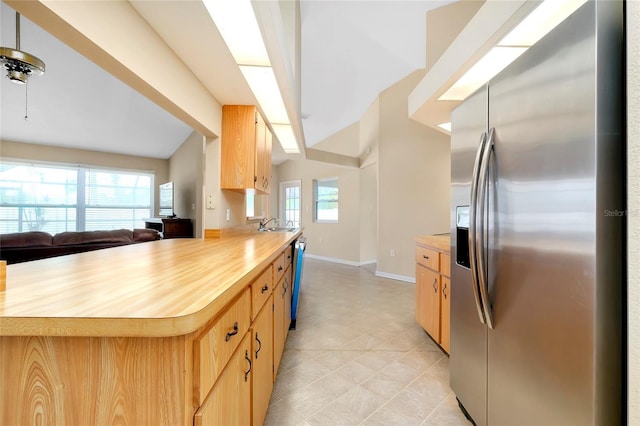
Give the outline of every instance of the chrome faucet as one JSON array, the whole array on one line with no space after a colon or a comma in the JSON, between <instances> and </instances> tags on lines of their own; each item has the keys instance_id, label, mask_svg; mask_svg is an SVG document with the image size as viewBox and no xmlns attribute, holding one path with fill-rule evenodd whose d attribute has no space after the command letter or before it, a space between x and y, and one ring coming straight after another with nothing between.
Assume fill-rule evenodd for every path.
<instances>
[{"instance_id":1,"label":"chrome faucet","mask_svg":"<svg viewBox=\"0 0 640 426\"><path fill-rule=\"evenodd\" d=\"M265 221L267 222L260 221L259 227L259 231L260 230L266 229L266 226L272 221L277 221L277 218L273 217L271 219L267 220Z\"/></svg>"}]
</instances>

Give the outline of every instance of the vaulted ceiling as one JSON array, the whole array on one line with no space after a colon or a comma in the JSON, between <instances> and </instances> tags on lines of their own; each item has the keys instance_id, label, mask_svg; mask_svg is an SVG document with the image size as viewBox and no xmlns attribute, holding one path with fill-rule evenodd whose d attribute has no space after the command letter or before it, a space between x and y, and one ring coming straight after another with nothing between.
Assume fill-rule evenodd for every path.
<instances>
[{"instance_id":1,"label":"vaulted ceiling","mask_svg":"<svg viewBox=\"0 0 640 426\"><path fill-rule=\"evenodd\" d=\"M52 36L23 16L21 26L21 49L43 59L47 68L45 75L29 80L27 94L24 86L15 85L3 77L0 81L0 139L168 159L192 131L190 127ZM307 146L311 146L358 120L378 93L408 74L425 66L425 18L427 10L447 4L452 1L367 1L349 0L337 1L301 0L302 50L301 57L303 129ZM131 1L132 5L221 104L238 104L255 103L253 96L201 2L195 1ZM0 45L15 48L15 12L3 2L0 11L1 28ZM287 158L276 148L276 163ZM28 107L28 120L23 118Z\"/></svg>"}]
</instances>

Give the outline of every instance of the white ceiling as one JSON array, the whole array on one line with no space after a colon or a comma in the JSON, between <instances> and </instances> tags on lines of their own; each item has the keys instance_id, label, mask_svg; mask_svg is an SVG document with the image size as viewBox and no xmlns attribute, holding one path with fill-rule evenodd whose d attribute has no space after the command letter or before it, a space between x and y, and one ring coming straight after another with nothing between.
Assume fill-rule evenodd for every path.
<instances>
[{"instance_id":1,"label":"white ceiling","mask_svg":"<svg viewBox=\"0 0 640 426\"><path fill-rule=\"evenodd\" d=\"M4 77L0 79L0 139L168 159L191 132L191 128L38 27L23 16L21 23L21 49L38 57L46 63L47 71L43 76L32 78L28 85L28 120L24 121L25 87L13 84ZM380 92L416 69L425 67L425 15L427 10L447 4L452 1L373 1L345 0L339 1L301 0L302 41L302 113L310 115L303 122L306 145L311 146L358 120ZM219 34L200 1L132 1L133 6L222 104L247 104L255 101ZM15 48L15 12L2 2L0 45ZM274 162L285 160L281 150L276 147Z\"/></svg>"},{"instance_id":2,"label":"white ceiling","mask_svg":"<svg viewBox=\"0 0 640 426\"><path fill-rule=\"evenodd\" d=\"M311 146L359 120L378 94L412 72L425 67L426 43L426 14L428 10L448 4L453 1L436 0L384 1L348 0L335 1L301 0L302 41L302 104L303 122L306 145Z\"/></svg>"}]
</instances>

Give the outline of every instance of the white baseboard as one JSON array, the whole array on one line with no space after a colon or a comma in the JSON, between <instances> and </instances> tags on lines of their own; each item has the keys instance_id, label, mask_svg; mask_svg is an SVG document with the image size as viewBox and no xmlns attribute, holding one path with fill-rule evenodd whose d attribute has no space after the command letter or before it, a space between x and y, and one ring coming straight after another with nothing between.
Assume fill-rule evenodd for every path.
<instances>
[{"instance_id":1,"label":"white baseboard","mask_svg":"<svg viewBox=\"0 0 640 426\"><path fill-rule=\"evenodd\" d=\"M324 261L358 267L365 265L374 264L378 262L373 260L362 262L357 262L336 258L328 257L305 253L303 257L307 258ZM374 276L401 281L415 284L416 280L414 277L394 274L384 272L376 271Z\"/></svg>"},{"instance_id":2,"label":"white baseboard","mask_svg":"<svg viewBox=\"0 0 640 426\"><path fill-rule=\"evenodd\" d=\"M387 272L376 271L375 275L379 277L391 279L415 284L416 280L414 277L401 275L386 273Z\"/></svg>"},{"instance_id":3,"label":"white baseboard","mask_svg":"<svg viewBox=\"0 0 640 426\"><path fill-rule=\"evenodd\" d=\"M344 264L346 265L359 267L360 266L376 263L376 260L369 261L363 262L357 262L336 258L322 256L311 254L305 252L304 257L319 260L335 263Z\"/></svg>"}]
</instances>

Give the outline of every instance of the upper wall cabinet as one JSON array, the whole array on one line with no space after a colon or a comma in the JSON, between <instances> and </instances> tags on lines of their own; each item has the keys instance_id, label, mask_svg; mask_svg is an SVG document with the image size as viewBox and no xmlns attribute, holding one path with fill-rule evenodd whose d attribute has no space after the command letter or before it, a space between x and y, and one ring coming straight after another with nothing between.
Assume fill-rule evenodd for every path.
<instances>
[{"instance_id":1,"label":"upper wall cabinet","mask_svg":"<svg viewBox=\"0 0 640 426\"><path fill-rule=\"evenodd\" d=\"M237 105L223 105L221 149L221 189L229 189L244 192L248 190L254 190L266 194L270 193L271 177L271 163L272 135L264 120L255 106Z\"/></svg>"}]
</instances>

